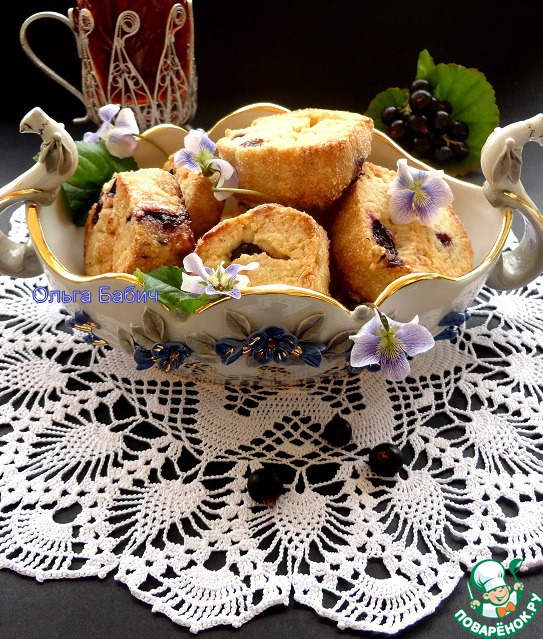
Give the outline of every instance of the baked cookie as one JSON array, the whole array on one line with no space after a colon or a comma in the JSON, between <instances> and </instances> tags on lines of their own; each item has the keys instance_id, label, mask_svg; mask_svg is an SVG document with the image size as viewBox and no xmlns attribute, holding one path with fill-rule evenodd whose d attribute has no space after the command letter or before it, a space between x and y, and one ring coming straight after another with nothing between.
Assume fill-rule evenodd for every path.
<instances>
[{"instance_id":1,"label":"baked cookie","mask_svg":"<svg viewBox=\"0 0 543 639\"><path fill-rule=\"evenodd\" d=\"M110 272L133 273L136 268L146 272L163 265L180 265L184 257L193 250L194 240L189 217L183 203L179 186L172 175L161 169L150 168L118 173L104 186L99 200L90 211L85 229L84 260L85 271L88 276Z\"/></svg>"},{"instance_id":2,"label":"baked cookie","mask_svg":"<svg viewBox=\"0 0 543 639\"><path fill-rule=\"evenodd\" d=\"M227 130L225 136L216 143L219 155L234 167L238 175L240 188L255 190L265 193L285 205L304 210L324 208L338 198L349 184L359 175L363 162L370 152L373 127L373 120L362 115L348 112L317 109L304 109L255 119L249 127L243 129Z\"/></svg>"},{"instance_id":3,"label":"baked cookie","mask_svg":"<svg viewBox=\"0 0 543 639\"><path fill-rule=\"evenodd\" d=\"M263 204L233 218L224 220L204 235L198 242L195 250L206 266L216 268L222 261L227 265L233 263L246 265L251 262L258 262L260 267L246 273L252 286L268 284L284 284L306 288L328 294L330 277L329 272L329 241L325 231L311 216L292 208L271 204Z\"/></svg>"},{"instance_id":4,"label":"baked cookie","mask_svg":"<svg viewBox=\"0 0 543 639\"><path fill-rule=\"evenodd\" d=\"M450 206L441 208L437 217L431 224L425 226L417 219L408 224L393 224L390 219L388 207L390 197L387 193L388 186L396 175L394 171L366 162L363 173L346 195L341 205L331 230L331 249L343 291L355 301L374 301L387 285L401 276L412 273L431 272L454 277L465 274L472 268L473 250L463 225Z\"/></svg>"},{"instance_id":5,"label":"baked cookie","mask_svg":"<svg viewBox=\"0 0 543 639\"><path fill-rule=\"evenodd\" d=\"M204 176L186 167L176 165L172 155L163 168L175 176L179 184L186 208L191 220L191 225L194 236L197 239L213 226L219 222L224 206L224 201L217 200L212 192L213 179Z\"/></svg>"}]
</instances>

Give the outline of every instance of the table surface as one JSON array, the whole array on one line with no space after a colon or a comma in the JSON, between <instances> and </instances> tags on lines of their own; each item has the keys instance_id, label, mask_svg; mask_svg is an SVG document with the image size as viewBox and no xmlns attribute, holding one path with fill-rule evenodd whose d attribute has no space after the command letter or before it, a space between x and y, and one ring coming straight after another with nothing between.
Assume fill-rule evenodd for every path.
<instances>
[{"instance_id":1,"label":"table surface","mask_svg":"<svg viewBox=\"0 0 543 639\"><path fill-rule=\"evenodd\" d=\"M205 128L223 115L244 104L260 101L273 101L292 108L311 106L364 111L374 94L390 86L407 86L414 77L417 54L426 46L438 62L456 62L482 70L495 88L503 125L539 113L543 99L543 76L539 71L543 57L543 41L514 26L529 3L513 3L498 14L495 3L458 1L452 6L425 1L369 6L364 2L342 1L327 6L314 2L255 3L245 0L226 4L217 0L195 1L197 67L199 74L199 109L194 123ZM178 627L131 596L127 588L111 578L40 583L7 571L0 571L0 638L5 639L91 639L98 637L167 639L192 636L186 629ZM4 88L0 111L0 184L4 184L28 168L39 147L39 138L18 134L18 122L31 107L38 105L56 119L65 121L75 138L88 128L69 124L71 118L83 114L80 103L32 66L21 51L17 32L24 18L36 11L48 9L65 13L71 2L55 0L45 3L32 0L15 9L0 25L0 59L3 63ZM318 638L374 636L343 630L295 603L268 611L237 630L222 628L204 633L212 638L297 636ZM37 49L49 63L77 84L79 71L74 46L65 27L50 20L30 32ZM452 596L443 603L436 613L396 636L404 638L469 637L453 620L454 612L468 605L465 580L461 580ZM543 182L539 179L541 162L536 145L526 150L523 180L536 203L543 201ZM522 576L526 590L543 594L543 570ZM541 636L541 623L537 620L520 634L526 639ZM482 176L475 174L468 178L479 183Z\"/></svg>"}]
</instances>

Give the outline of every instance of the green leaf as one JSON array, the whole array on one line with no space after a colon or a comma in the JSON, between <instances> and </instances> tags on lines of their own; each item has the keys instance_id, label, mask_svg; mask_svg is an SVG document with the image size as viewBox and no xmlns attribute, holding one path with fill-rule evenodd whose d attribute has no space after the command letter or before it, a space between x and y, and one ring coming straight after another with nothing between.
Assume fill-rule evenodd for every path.
<instances>
[{"instance_id":1,"label":"green leaf","mask_svg":"<svg viewBox=\"0 0 543 639\"><path fill-rule=\"evenodd\" d=\"M420 52L417 64L417 68L416 79L425 79L429 81L428 78L435 68L435 63L432 57L426 49Z\"/></svg>"},{"instance_id":2,"label":"green leaf","mask_svg":"<svg viewBox=\"0 0 543 639\"><path fill-rule=\"evenodd\" d=\"M407 104L409 96L409 90L397 88L390 88L378 94L371 102L365 115L373 119L375 128L385 133L388 133L388 127L381 121L381 114L384 108L391 106L397 106L402 107Z\"/></svg>"},{"instance_id":3,"label":"green leaf","mask_svg":"<svg viewBox=\"0 0 543 639\"><path fill-rule=\"evenodd\" d=\"M184 270L180 267L171 265L169 266L162 266L155 269L148 274L156 279L177 289L181 287Z\"/></svg>"},{"instance_id":4,"label":"green leaf","mask_svg":"<svg viewBox=\"0 0 543 639\"><path fill-rule=\"evenodd\" d=\"M181 309L188 314L194 313L199 308L217 299L217 296L211 296L203 294L199 296L180 290L182 279L183 269L176 266L162 266L148 273L144 273L137 268L134 274L145 290L157 292L159 301L171 309Z\"/></svg>"},{"instance_id":5,"label":"green leaf","mask_svg":"<svg viewBox=\"0 0 543 639\"><path fill-rule=\"evenodd\" d=\"M87 142L77 141L76 146L78 150L79 157L77 169L71 179L63 184L61 188L74 223L79 226L84 226L90 209L98 199L103 185L117 172L136 170L138 166L132 157L121 159L111 155L107 150L104 142Z\"/></svg>"}]
</instances>

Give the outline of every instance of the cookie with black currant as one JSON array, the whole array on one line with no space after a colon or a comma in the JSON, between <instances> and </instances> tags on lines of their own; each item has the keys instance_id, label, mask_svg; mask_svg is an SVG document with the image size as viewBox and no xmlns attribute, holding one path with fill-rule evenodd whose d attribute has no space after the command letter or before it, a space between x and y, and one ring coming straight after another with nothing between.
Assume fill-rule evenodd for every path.
<instances>
[{"instance_id":1,"label":"cookie with black currant","mask_svg":"<svg viewBox=\"0 0 543 639\"><path fill-rule=\"evenodd\" d=\"M330 280L329 261L329 241L326 232L310 215L292 208L273 204L263 204L233 218L223 220L200 238L195 250L205 265L215 268L222 263L226 266L232 263L246 265L252 262L257 262L259 267L247 273L251 286L257 286L271 284L283 284L302 287L328 294Z\"/></svg>"},{"instance_id":2,"label":"cookie with black currant","mask_svg":"<svg viewBox=\"0 0 543 639\"><path fill-rule=\"evenodd\" d=\"M331 230L331 248L335 264L346 295L356 302L365 301L374 301L390 283L402 276L413 273L430 272L455 277L465 274L472 268L473 252L470 240L460 220L450 206L441 208L433 222L423 226L418 218L407 224L395 224L390 220L388 187L396 175L394 171L366 162L363 175L350 188L342 202Z\"/></svg>"},{"instance_id":3,"label":"cookie with black currant","mask_svg":"<svg viewBox=\"0 0 543 639\"><path fill-rule=\"evenodd\" d=\"M194 240L190 218L186 209L179 186L173 175L159 168L147 168L133 171L115 173L111 181L105 184L98 201L91 209L85 229L84 252L85 274L92 275L114 272L132 273L137 269L147 272L164 265L181 265L183 258L194 249Z\"/></svg>"}]
</instances>

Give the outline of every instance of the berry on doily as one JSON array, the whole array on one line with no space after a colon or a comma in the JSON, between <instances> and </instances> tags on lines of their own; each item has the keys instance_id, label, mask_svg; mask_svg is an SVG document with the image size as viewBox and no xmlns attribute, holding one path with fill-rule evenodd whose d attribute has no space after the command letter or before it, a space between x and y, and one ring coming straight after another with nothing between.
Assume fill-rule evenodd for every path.
<instances>
[{"instance_id":1,"label":"berry on doily","mask_svg":"<svg viewBox=\"0 0 543 639\"><path fill-rule=\"evenodd\" d=\"M282 482L278 475L271 468L262 467L252 472L249 476L247 482L247 489L251 498L258 503L263 504L269 507L273 507L279 497L284 491L284 487Z\"/></svg>"},{"instance_id":2,"label":"berry on doily","mask_svg":"<svg viewBox=\"0 0 543 639\"><path fill-rule=\"evenodd\" d=\"M350 424L338 413L327 423L322 433L322 437L328 445L335 447L342 447L347 445L351 441L352 435L352 429Z\"/></svg>"},{"instance_id":3,"label":"berry on doily","mask_svg":"<svg viewBox=\"0 0 543 639\"><path fill-rule=\"evenodd\" d=\"M388 477L394 476L404 465L404 458L402 452L399 447L391 443L381 443L374 447L369 454L369 465L372 471L378 475Z\"/></svg>"}]
</instances>

